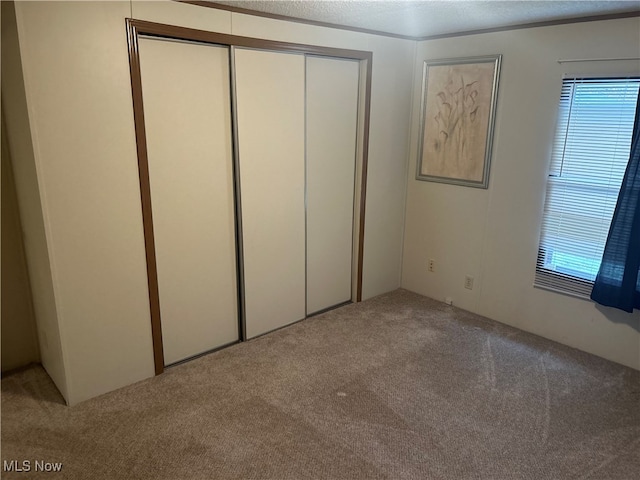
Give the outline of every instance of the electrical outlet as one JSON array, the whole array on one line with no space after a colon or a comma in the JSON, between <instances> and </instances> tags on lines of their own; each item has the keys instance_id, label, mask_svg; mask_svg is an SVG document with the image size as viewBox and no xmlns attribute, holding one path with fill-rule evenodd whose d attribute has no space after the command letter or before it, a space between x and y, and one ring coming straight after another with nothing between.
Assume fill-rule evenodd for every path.
<instances>
[{"instance_id":1,"label":"electrical outlet","mask_svg":"<svg viewBox=\"0 0 640 480\"><path fill-rule=\"evenodd\" d=\"M464 287L467 289L472 290L473 288L474 281L474 277L469 275L466 275L465 278Z\"/></svg>"},{"instance_id":2,"label":"electrical outlet","mask_svg":"<svg viewBox=\"0 0 640 480\"><path fill-rule=\"evenodd\" d=\"M435 261L434 259L430 259L428 263L428 268L429 272L435 272Z\"/></svg>"}]
</instances>

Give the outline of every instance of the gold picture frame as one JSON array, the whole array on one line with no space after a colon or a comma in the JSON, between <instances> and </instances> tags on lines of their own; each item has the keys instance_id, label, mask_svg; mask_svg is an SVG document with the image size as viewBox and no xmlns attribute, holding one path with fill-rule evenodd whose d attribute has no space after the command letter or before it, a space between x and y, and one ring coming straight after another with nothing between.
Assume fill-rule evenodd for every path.
<instances>
[{"instance_id":1,"label":"gold picture frame","mask_svg":"<svg viewBox=\"0 0 640 480\"><path fill-rule=\"evenodd\" d=\"M420 138L418 154L416 180L421 180L467 186L487 189L488 185L500 68L502 55L424 61L421 105Z\"/></svg>"}]
</instances>

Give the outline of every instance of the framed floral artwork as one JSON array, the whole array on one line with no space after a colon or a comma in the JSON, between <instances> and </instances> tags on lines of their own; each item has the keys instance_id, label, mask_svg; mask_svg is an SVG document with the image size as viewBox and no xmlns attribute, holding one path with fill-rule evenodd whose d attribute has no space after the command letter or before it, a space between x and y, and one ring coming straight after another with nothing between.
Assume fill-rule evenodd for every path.
<instances>
[{"instance_id":1,"label":"framed floral artwork","mask_svg":"<svg viewBox=\"0 0 640 480\"><path fill-rule=\"evenodd\" d=\"M488 188L490 162L501 59L502 55L424 61L421 107L420 138L416 179L421 180L484 188Z\"/></svg>"}]
</instances>

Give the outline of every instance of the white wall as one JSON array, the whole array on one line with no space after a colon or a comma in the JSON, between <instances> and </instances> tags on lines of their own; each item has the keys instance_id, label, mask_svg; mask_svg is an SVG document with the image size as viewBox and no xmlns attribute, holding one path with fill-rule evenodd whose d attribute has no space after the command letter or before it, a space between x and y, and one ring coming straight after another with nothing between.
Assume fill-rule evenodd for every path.
<instances>
[{"instance_id":1,"label":"white wall","mask_svg":"<svg viewBox=\"0 0 640 480\"><path fill-rule=\"evenodd\" d=\"M550 152L563 73L627 73L639 70L638 62L586 62L559 64L558 59L640 57L639 18L633 18L518 30L420 42L418 46L414 79L414 97L419 99L423 60L495 54L503 54L492 162L488 190L418 181L415 176L419 126L419 100L413 103L410 161L409 165L402 284L404 288L441 300L452 296L454 305L640 370L640 313L628 314L613 309L596 307L592 302L533 288L534 273ZM466 273L475 276L474 290L466 290L463 285ZM435 273L427 272L428 258L436 261Z\"/></svg>"},{"instance_id":2,"label":"white wall","mask_svg":"<svg viewBox=\"0 0 640 480\"><path fill-rule=\"evenodd\" d=\"M60 375L51 375L70 405L153 375L153 361L146 272L125 23L125 17L129 17L220 32L278 40L374 51L371 132L366 224L364 297L368 297L399 287L407 155L414 42L265 19L173 2L18 2L16 13L34 158L20 156L20 162L37 180L35 193L40 196L39 211L24 211L28 223L40 214L46 233L44 268L50 268L49 280L56 298L36 313L38 317L50 317L60 333ZM22 188L24 197L35 192Z\"/></svg>"},{"instance_id":3,"label":"white wall","mask_svg":"<svg viewBox=\"0 0 640 480\"><path fill-rule=\"evenodd\" d=\"M17 19L29 117L48 246L67 385L63 395L70 404L153 375L153 363L135 143L124 19L129 13L129 4L124 2L102 3L95 2L59 3L20 2L16 4Z\"/></svg>"},{"instance_id":4,"label":"white wall","mask_svg":"<svg viewBox=\"0 0 640 480\"><path fill-rule=\"evenodd\" d=\"M15 10L11 2L1 2L2 14L2 80L2 107L6 122L7 144L13 167L18 205L24 233L24 244L31 287L42 364L65 397L67 396L67 379L63 346L58 319L54 283L50 258L49 232L46 220L46 205L41 194L38 167L35 162L34 147L27 109L27 98L22 70L18 33Z\"/></svg>"}]
</instances>

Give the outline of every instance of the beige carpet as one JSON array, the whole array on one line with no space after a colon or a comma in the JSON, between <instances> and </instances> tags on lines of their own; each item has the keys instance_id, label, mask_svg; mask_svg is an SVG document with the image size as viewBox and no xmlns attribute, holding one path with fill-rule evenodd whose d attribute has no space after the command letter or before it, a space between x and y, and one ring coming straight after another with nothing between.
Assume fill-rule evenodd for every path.
<instances>
[{"instance_id":1,"label":"beige carpet","mask_svg":"<svg viewBox=\"0 0 640 480\"><path fill-rule=\"evenodd\" d=\"M240 344L168 370L165 374L69 408L63 405L60 395L39 366L2 379L2 460L31 460L31 473L4 473L2 478L34 479L336 479L637 479L640 471L640 373L400 289L365 302L331 311L252 341ZM63 463L62 473L34 473L35 460Z\"/></svg>"}]
</instances>

